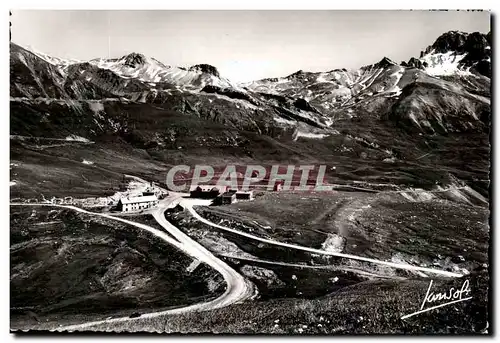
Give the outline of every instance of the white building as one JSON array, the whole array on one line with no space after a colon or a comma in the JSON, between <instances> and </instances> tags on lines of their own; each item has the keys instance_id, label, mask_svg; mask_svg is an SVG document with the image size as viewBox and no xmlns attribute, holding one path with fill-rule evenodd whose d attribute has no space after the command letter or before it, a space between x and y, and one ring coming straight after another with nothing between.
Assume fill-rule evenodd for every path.
<instances>
[{"instance_id":1,"label":"white building","mask_svg":"<svg viewBox=\"0 0 500 343\"><path fill-rule=\"evenodd\" d=\"M121 198L117 204L117 208L123 212L135 211L154 207L154 206L158 205L159 201L156 195L147 195L149 196L127 197Z\"/></svg>"}]
</instances>

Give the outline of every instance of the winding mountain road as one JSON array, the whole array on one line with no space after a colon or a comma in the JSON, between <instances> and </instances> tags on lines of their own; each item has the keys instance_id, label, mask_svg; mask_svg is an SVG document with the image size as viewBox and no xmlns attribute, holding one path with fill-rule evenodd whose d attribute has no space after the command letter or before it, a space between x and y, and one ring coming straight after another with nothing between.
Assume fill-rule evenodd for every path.
<instances>
[{"instance_id":1,"label":"winding mountain road","mask_svg":"<svg viewBox=\"0 0 500 343\"><path fill-rule=\"evenodd\" d=\"M115 220L149 232L194 258L209 265L221 274L227 285L225 292L219 297L211 301L163 311L147 313L135 318L123 317L101 320L55 328L54 331L78 331L98 329L100 331L117 331L113 324L159 317L163 316L190 312L211 310L242 302L255 296L257 291L253 284L228 265L186 234L166 220L164 213L167 209L180 205L190 212L192 216L201 222L213 227L268 244L304 251L317 254L334 256L388 266L393 268L421 272L431 273L448 277L461 277L461 274L441 270L379 260L353 255L326 251L293 244L276 241L260 237L211 222L197 213L193 206L200 205L196 200L183 198L184 194L171 192L168 197L160 201L159 206L151 211L154 218L165 230L165 231L137 222L108 214L91 212L71 205L59 205L47 203L11 203L10 206L44 206L65 208L90 215L103 217L111 220ZM279 262L257 260L255 262L269 263L279 265ZM130 176L138 181L146 182L137 177ZM379 275L366 273L373 277L382 277ZM300 264L295 267L305 267ZM291 264L285 264L291 266L296 266ZM359 272L357 269L352 272Z\"/></svg>"},{"instance_id":2,"label":"winding mountain road","mask_svg":"<svg viewBox=\"0 0 500 343\"><path fill-rule=\"evenodd\" d=\"M11 203L12 206L45 206L66 208L90 215L99 216L113 220L119 221L149 232L193 257L209 265L222 275L227 285L226 290L220 297L208 302L195 304L180 308L144 314L137 318L123 317L90 322L56 328L55 331L75 331L90 330L94 327L99 327L99 331L117 331L112 329L107 330L106 327L115 323L126 322L175 314L198 311L206 311L223 307L249 299L256 295L256 290L253 285L237 272L225 263L216 257L209 251L166 220L164 216L165 210L173 205L171 204L181 196L173 195L163 200L158 208L153 211L153 216L158 222L169 234L160 230L144 224L106 214L91 212L74 206L66 205L43 204L38 203L29 204Z\"/></svg>"},{"instance_id":3,"label":"winding mountain road","mask_svg":"<svg viewBox=\"0 0 500 343\"><path fill-rule=\"evenodd\" d=\"M388 279L399 280L403 280L407 278L403 277L395 276L390 276L381 274L371 273L360 269L349 267L338 267L331 265L308 265L295 263L279 262L261 259L257 258L241 257L228 254L224 254L219 256L241 261L252 262L256 262L256 263L272 265L302 269L307 269L326 270L331 271L350 272L367 277L372 278Z\"/></svg>"},{"instance_id":4,"label":"winding mountain road","mask_svg":"<svg viewBox=\"0 0 500 343\"><path fill-rule=\"evenodd\" d=\"M387 266L398 269L408 270L418 272L430 273L450 277L461 277L464 275L456 273L430 268L414 266L408 264L398 263L380 260L354 255L327 251L293 244L276 241L264 238L247 233L214 223L204 218L200 215L194 209L192 204L186 201L181 201L181 206L185 207L191 214L194 217L198 220L210 226L242 236L268 244L304 251L316 254L334 256L340 257Z\"/></svg>"}]
</instances>

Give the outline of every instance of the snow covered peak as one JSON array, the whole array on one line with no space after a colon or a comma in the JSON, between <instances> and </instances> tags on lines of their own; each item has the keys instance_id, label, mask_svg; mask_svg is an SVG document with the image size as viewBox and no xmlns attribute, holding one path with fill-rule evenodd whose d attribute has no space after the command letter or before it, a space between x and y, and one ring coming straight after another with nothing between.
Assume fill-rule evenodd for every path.
<instances>
[{"instance_id":1,"label":"snow covered peak","mask_svg":"<svg viewBox=\"0 0 500 343\"><path fill-rule=\"evenodd\" d=\"M445 33L436 39L434 43L421 53L420 61L424 70L431 75L470 75L473 73L480 74L491 77L491 33L483 34L478 32L468 33L457 31L451 31Z\"/></svg>"},{"instance_id":2,"label":"snow covered peak","mask_svg":"<svg viewBox=\"0 0 500 343\"><path fill-rule=\"evenodd\" d=\"M406 67L422 69L428 74L434 76L442 76L461 75L459 76L482 75L491 78L491 32L485 34L478 32L467 33L460 31L449 31L438 37L435 42L420 53L420 58L413 57L407 62L401 64Z\"/></svg>"},{"instance_id":3,"label":"snow covered peak","mask_svg":"<svg viewBox=\"0 0 500 343\"><path fill-rule=\"evenodd\" d=\"M196 65L188 69L179 67L167 66L155 59L141 54L133 53L118 59L96 59L89 62L101 68L110 70L124 78L135 79L153 84L163 82L173 84L177 86L193 89L201 89L207 85L211 85L225 88L232 87L231 83L227 80L220 77L219 73L215 67L207 64L202 64Z\"/></svg>"},{"instance_id":4,"label":"snow covered peak","mask_svg":"<svg viewBox=\"0 0 500 343\"><path fill-rule=\"evenodd\" d=\"M377 64L376 62L376 66L379 67L383 68L391 66L398 65L398 64L389 58L387 57L383 57Z\"/></svg>"},{"instance_id":5,"label":"snow covered peak","mask_svg":"<svg viewBox=\"0 0 500 343\"><path fill-rule=\"evenodd\" d=\"M27 45L29 46L20 46L24 49L28 51L47 62L53 65L66 67L72 64L81 63L82 63L82 61L74 59L65 59L51 56L40 51L38 51L35 47Z\"/></svg>"},{"instance_id":6,"label":"snow covered peak","mask_svg":"<svg viewBox=\"0 0 500 343\"><path fill-rule=\"evenodd\" d=\"M131 53L132 54L126 55L119 59L94 59L89 62L100 68L108 69L125 78L137 78L149 82L159 82L158 74L164 71L165 67L158 64L154 59L148 58L141 54Z\"/></svg>"},{"instance_id":7,"label":"snow covered peak","mask_svg":"<svg viewBox=\"0 0 500 343\"><path fill-rule=\"evenodd\" d=\"M62 75L67 75L69 66L78 64L85 68L86 63L101 69L109 70L124 79L135 79L149 84L154 87L156 83L168 83L180 87L195 90L200 90L207 85L218 86L216 87L239 89L228 80L221 77L216 67L206 64L200 64L193 66L188 69L179 67L174 67L166 65L155 59L142 54L133 52L120 58L98 58L88 61L70 60L53 57L38 51L31 47L29 48L24 48L43 60L57 67Z\"/></svg>"}]
</instances>

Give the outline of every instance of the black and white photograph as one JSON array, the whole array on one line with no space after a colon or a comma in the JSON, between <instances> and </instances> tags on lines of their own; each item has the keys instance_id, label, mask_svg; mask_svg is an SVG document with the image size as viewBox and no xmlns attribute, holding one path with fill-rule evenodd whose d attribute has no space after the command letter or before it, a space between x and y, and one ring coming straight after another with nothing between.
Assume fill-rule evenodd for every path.
<instances>
[{"instance_id":1,"label":"black and white photograph","mask_svg":"<svg viewBox=\"0 0 500 343\"><path fill-rule=\"evenodd\" d=\"M54 335L92 333L144 333L196 335L334 336L383 335L492 335L492 221L491 216L493 12L487 10L330 10L20 9L9 10L9 211L9 333L50 333Z\"/></svg>"}]
</instances>

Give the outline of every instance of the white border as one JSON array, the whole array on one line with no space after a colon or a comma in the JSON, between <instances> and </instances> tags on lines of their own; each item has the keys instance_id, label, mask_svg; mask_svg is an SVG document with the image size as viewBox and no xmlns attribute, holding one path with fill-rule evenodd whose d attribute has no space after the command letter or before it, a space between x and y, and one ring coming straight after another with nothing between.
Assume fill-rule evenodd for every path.
<instances>
[{"instance_id":1,"label":"white border","mask_svg":"<svg viewBox=\"0 0 500 343\"><path fill-rule=\"evenodd\" d=\"M2 325L1 329L2 341L14 341L14 336L9 334L9 296L8 280L10 276L9 263L10 259L8 246L9 238L9 209L8 205L9 199L8 179L9 147L9 49L6 41L8 38L7 29L9 18L8 9L213 9L300 9L304 10L319 9L336 9L340 10L357 9L478 9L491 10L494 14L498 12L499 1L487 0L463 1L459 0L445 1L428 0L410 1L389 1L385 0L371 1L352 0L332 3L331 1L310 0L304 1L291 0L285 1L274 1L264 0L242 1L218 0L209 2L201 0L185 0L172 2L145 0L138 1L134 0L130 1L88 0L80 2L73 2L62 0L48 0L42 1L30 0L14 1L8 0L2 2L2 6L0 27L4 27L3 36L3 41L0 46L2 59L1 67L2 93L3 98L0 119L0 126L3 152L1 156L2 160L0 171L2 175L2 187L0 208L2 212L2 226L3 258L0 266L4 278L1 298L1 313ZM142 342L150 336L143 337L131 336L104 336L110 340L121 340L126 339L133 342ZM183 339L204 339L215 341L220 337L181 337L159 336L157 338L175 341ZM495 144L494 156L497 163L497 168L492 176L496 180L499 175L500 148ZM495 267L494 272L495 276L499 272L497 253L494 261L490 261L490 265ZM85 336L77 339L86 341L95 340L101 340L103 337ZM41 337L35 338L39 342L53 342L55 337ZM61 336L57 341L73 341L75 337ZM498 133L500 118L494 121L494 132ZM494 47L498 46L497 32L493 32ZM498 246L500 232L496 232L494 246ZM498 318L500 313L495 305L493 312L494 318ZM494 93L494 104L498 101L498 86ZM367 337L356 337L353 341L363 341L371 338ZM498 201L498 187L494 191L494 198ZM498 73L495 67L494 79L496 84ZM499 330L498 320L495 320L494 327ZM426 339L434 340L438 337L430 338L421 337L417 340ZM274 337L274 339L287 339L287 337ZM493 55L496 61L496 47ZM331 337L323 337L318 339L331 339ZM32 339L35 337L26 337L22 339ZM253 339L263 339L263 337L254 337ZM345 338L335 336L336 340ZM467 341L476 339L468 337ZM496 117L496 112L491 116ZM496 68L497 63L493 61ZM239 339L249 339L243 337Z\"/></svg>"},{"instance_id":2,"label":"white border","mask_svg":"<svg viewBox=\"0 0 500 343\"><path fill-rule=\"evenodd\" d=\"M297 1L298 0L280 1L259 0L247 1L213 0L209 2L200 0L166 1L149 0L133 1L120 1L120 2L105 0L91 0L79 2L72 2L61 0L46 0L42 2L34 0L20 0L16 1L6 1L10 6L7 8L18 9L214 9L298 9L307 10L314 9L361 10L382 9L399 10L404 9L408 10L413 9L492 9L494 6L494 1L490 0L476 0L472 2L456 0L421 0L413 2L395 1L384 0L380 1L353 0L338 2L330 2L319 0Z\"/></svg>"}]
</instances>

